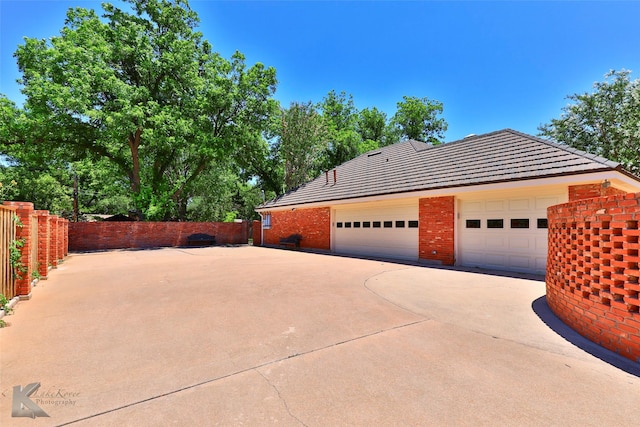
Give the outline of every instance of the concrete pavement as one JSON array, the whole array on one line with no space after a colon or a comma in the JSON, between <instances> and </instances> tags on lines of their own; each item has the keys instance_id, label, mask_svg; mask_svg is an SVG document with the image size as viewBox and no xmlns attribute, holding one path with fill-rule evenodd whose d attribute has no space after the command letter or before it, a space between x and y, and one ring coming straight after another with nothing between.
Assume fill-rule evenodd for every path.
<instances>
[{"instance_id":1,"label":"concrete pavement","mask_svg":"<svg viewBox=\"0 0 640 427\"><path fill-rule=\"evenodd\" d=\"M547 325L553 318L540 319L544 283L540 281L376 261L253 247L218 247L74 254L34 289L32 301L19 303L14 314L4 318L12 325L0 330L0 426L221 425L533 425L636 425L640 417L640 367L594 346L598 357L607 357L623 369L603 361L568 341ZM50 417L18 418L10 416L14 385L42 384L31 397Z\"/></svg>"}]
</instances>

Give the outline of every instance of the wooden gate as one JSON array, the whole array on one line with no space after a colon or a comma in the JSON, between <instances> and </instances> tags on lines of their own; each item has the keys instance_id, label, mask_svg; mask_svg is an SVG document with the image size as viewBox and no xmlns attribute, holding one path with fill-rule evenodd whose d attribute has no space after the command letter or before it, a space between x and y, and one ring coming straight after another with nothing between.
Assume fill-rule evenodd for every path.
<instances>
[{"instance_id":1,"label":"wooden gate","mask_svg":"<svg viewBox=\"0 0 640 427\"><path fill-rule=\"evenodd\" d=\"M10 245L14 242L16 233L16 225L14 219L14 210L6 207L0 206L0 292L9 300L15 296L15 283L13 271L10 262Z\"/></svg>"}]
</instances>

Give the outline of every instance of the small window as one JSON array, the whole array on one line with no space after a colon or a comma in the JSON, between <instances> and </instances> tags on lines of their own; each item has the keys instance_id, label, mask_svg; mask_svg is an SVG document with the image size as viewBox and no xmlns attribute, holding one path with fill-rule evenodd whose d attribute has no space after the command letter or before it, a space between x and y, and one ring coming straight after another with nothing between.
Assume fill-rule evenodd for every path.
<instances>
[{"instance_id":1,"label":"small window","mask_svg":"<svg viewBox=\"0 0 640 427\"><path fill-rule=\"evenodd\" d=\"M374 221L373 224L373 228L380 228L381 226L381 222L379 221Z\"/></svg>"},{"instance_id":2,"label":"small window","mask_svg":"<svg viewBox=\"0 0 640 427\"><path fill-rule=\"evenodd\" d=\"M354 228L360 228L361 226L361 222L354 222L353 225Z\"/></svg>"},{"instance_id":3,"label":"small window","mask_svg":"<svg viewBox=\"0 0 640 427\"><path fill-rule=\"evenodd\" d=\"M392 228L393 224L393 222L391 221L384 221L384 228Z\"/></svg>"},{"instance_id":4,"label":"small window","mask_svg":"<svg viewBox=\"0 0 640 427\"><path fill-rule=\"evenodd\" d=\"M537 228L540 229L547 229L548 227L548 222L547 218L538 218L537 221Z\"/></svg>"},{"instance_id":5,"label":"small window","mask_svg":"<svg viewBox=\"0 0 640 427\"><path fill-rule=\"evenodd\" d=\"M395 227L398 228L404 228L405 226L405 221L401 220L399 220L395 222Z\"/></svg>"},{"instance_id":6,"label":"small window","mask_svg":"<svg viewBox=\"0 0 640 427\"><path fill-rule=\"evenodd\" d=\"M336 226L338 227L336 228L343 228L343 223L341 222L337 222Z\"/></svg>"},{"instance_id":7,"label":"small window","mask_svg":"<svg viewBox=\"0 0 640 427\"><path fill-rule=\"evenodd\" d=\"M271 214L269 213L263 215L262 227L265 229L270 229L271 227Z\"/></svg>"},{"instance_id":8,"label":"small window","mask_svg":"<svg viewBox=\"0 0 640 427\"><path fill-rule=\"evenodd\" d=\"M364 221L362 224L363 228L370 228L371 226L371 222L369 221Z\"/></svg>"},{"instance_id":9,"label":"small window","mask_svg":"<svg viewBox=\"0 0 640 427\"><path fill-rule=\"evenodd\" d=\"M345 222L345 228L351 228L351 224L352 226L351 222Z\"/></svg>"},{"instance_id":10,"label":"small window","mask_svg":"<svg viewBox=\"0 0 640 427\"><path fill-rule=\"evenodd\" d=\"M529 219L527 218L525 219L511 219L510 222L510 227L513 229L528 229L529 227Z\"/></svg>"},{"instance_id":11,"label":"small window","mask_svg":"<svg viewBox=\"0 0 640 427\"><path fill-rule=\"evenodd\" d=\"M466 228L473 228L477 229L481 228L481 220L472 219L468 219L467 221L466 219Z\"/></svg>"},{"instance_id":12,"label":"small window","mask_svg":"<svg viewBox=\"0 0 640 427\"><path fill-rule=\"evenodd\" d=\"M502 219L488 219L487 222L487 228L491 229L504 228L504 223L503 225L504 220Z\"/></svg>"},{"instance_id":13,"label":"small window","mask_svg":"<svg viewBox=\"0 0 640 427\"><path fill-rule=\"evenodd\" d=\"M418 228L418 224L419 224L417 220L411 220L413 221L408 221L408 227L411 228Z\"/></svg>"}]
</instances>

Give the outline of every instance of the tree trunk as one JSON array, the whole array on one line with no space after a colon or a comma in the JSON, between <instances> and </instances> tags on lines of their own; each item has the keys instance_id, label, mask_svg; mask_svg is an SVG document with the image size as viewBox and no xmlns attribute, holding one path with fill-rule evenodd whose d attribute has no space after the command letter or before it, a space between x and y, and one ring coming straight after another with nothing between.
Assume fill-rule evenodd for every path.
<instances>
[{"instance_id":1,"label":"tree trunk","mask_svg":"<svg viewBox=\"0 0 640 427\"><path fill-rule=\"evenodd\" d=\"M134 196L139 196L141 188L140 171L139 146L140 144L141 129L137 127L135 133L130 133L128 139L128 144L130 149L132 162L132 168L129 175L131 187ZM143 220L145 215L137 202L135 208L139 220Z\"/></svg>"}]
</instances>

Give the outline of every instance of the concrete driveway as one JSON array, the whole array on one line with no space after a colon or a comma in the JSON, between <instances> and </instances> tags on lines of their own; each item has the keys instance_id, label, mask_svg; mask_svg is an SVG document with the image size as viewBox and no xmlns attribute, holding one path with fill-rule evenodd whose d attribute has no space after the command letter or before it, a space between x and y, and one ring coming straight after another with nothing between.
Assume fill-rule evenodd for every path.
<instances>
[{"instance_id":1,"label":"concrete driveway","mask_svg":"<svg viewBox=\"0 0 640 427\"><path fill-rule=\"evenodd\" d=\"M335 425L490 425L575 426L637 425L640 418L640 366L594 346L565 330L549 312L542 298L545 284L541 281L307 253L253 247L199 248L74 254L34 289L32 301L19 303L6 328L0 330L0 426L76 425L80 426L255 425L326 426ZM18 418L11 416L13 387L41 383L30 399L50 417Z\"/></svg>"}]
</instances>

